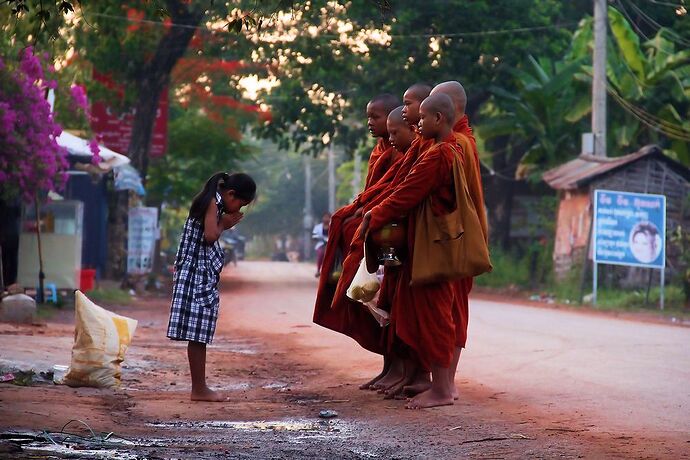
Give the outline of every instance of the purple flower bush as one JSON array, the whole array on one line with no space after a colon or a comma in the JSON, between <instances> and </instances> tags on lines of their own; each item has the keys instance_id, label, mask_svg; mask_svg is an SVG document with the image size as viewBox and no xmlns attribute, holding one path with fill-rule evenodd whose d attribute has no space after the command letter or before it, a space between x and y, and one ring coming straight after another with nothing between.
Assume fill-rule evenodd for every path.
<instances>
[{"instance_id":1,"label":"purple flower bush","mask_svg":"<svg viewBox=\"0 0 690 460\"><path fill-rule=\"evenodd\" d=\"M60 190L64 187L67 177L65 173L68 166L66 158L67 152L57 144L56 139L62 132L62 128L54 120L46 95L47 90L56 87L57 83L44 72L44 64L29 46L21 51L18 63L11 63L0 58L0 197L9 198L20 196L25 200L33 200L38 192L52 190ZM71 91L75 104L83 109L87 106L86 97L82 87L74 86ZM97 161L98 146L94 141L90 147Z\"/></svg>"}]
</instances>

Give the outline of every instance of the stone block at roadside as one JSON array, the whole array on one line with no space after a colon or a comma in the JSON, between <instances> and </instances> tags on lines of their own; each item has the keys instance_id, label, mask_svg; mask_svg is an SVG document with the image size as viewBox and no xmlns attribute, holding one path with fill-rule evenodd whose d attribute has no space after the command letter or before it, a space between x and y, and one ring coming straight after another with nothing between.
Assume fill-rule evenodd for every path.
<instances>
[{"instance_id":1,"label":"stone block at roadside","mask_svg":"<svg viewBox=\"0 0 690 460\"><path fill-rule=\"evenodd\" d=\"M24 294L16 294L7 296L1 299L0 304L0 322L20 323L29 324L33 323L36 315L37 307L34 299Z\"/></svg>"}]
</instances>

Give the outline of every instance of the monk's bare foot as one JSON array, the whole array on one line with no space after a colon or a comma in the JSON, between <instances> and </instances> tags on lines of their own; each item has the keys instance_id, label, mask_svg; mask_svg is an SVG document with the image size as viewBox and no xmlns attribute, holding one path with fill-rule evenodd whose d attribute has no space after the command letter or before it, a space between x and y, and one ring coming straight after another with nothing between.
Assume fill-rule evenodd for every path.
<instances>
[{"instance_id":1,"label":"monk's bare foot","mask_svg":"<svg viewBox=\"0 0 690 460\"><path fill-rule=\"evenodd\" d=\"M385 376L380 379L375 383L370 386L370 389L382 392L388 389L400 381L403 377L403 373L401 368L397 368L396 366L392 366Z\"/></svg>"},{"instance_id":2,"label":"monk's bare foot","mask_svg":"<svg viewBox=\"0 0 690 460\"><path fill-rule=\"evenodd\" d=\"M450 392L440 392L432 387L432 388L412 398L406 406L409 409L419 409L449 405L453 405L453 398Z\"/></svg>"},{"instance_id":3,"label":"monk's bare foot","mask_svg":"<svg viewBox=\"0 0 690 460\"><path fill-rule=\"evenodd\" d=\"M423 392L428 390L431 386L431 381L428 373L421 374L416 374L415 379L403 388L403 392L407 395L412 397Z\"/></svg>"},{"instance_id":4,"label":"monk's bare foot","mask_svg":"<svg viewBox=\"0 0 690 460\"><path fill-rule=\"evenodd\" d=\"M413 379L410 377L405 377L397 383L388 389L384 391L385 396L384 399L396 399L397 396L402 395L404 388L409 384L410 384Z\"/></svg>"},{"instance_id":5,"label":"monk's bare foot","mask_svg":"<svg viewBox=\"0 0 690 460\"><path fill-rule=\"evenodd\" d=\"M201 390L197 391L192 391L191 396L191 400L194 401L219 402L227 401L229 399L222 394L218 392L214 391L207 387L206 387Z\"/></svg>"},{"instance_id":6,"label":"monk's bare foot","mask_svg":"<svg viewBox=\"0 0 690 460\"><path fill-rule=\"evenodd\" d=\"M383 371L375 377L369 381L359 386L359 389L362 390L371 389L372 385L376 384L379 380L385 376L385 371Z\"/></svg>"},{"instance_id":7,"label":"monk's bare foot","mask_svg":"<svg viewBox=\"0 0 690 460\"><path fill-rule=\"evenodd\" d=\"M394 388L402 382L404 381L405 377L401 375L400 379L395 381L390 384L388 384L382 388L377 389L377 393L380 393L384 395L388 393L391 389L392 388Z\"/></svg>"}]
</instances>

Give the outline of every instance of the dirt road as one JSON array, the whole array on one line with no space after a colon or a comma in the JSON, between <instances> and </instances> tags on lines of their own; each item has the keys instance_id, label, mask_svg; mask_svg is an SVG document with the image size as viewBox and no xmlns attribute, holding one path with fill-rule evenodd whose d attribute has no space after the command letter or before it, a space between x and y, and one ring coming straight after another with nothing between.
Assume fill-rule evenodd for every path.
<instances>
[{"instance_id":1,"label":"dirt road","mask_svg":"<svg viewBox=\"0 0 690 460\"><path fill-rule=\"evenodd\" d=\"M157 458L557 458L690 458L690 352L690 329L476 299L471 300L470 340L456 379L462 396L455 406L419 411L404 410L404 401L384 401L378 394L357 390L357 385L378 371L381 359L360 349L352 340L310 323L316 283L311 266L284 263L246 262L223 276L221 317L209 361L209 380L232 398L228 404L189 403L189 385L183 346L164 339L168 308L167 299L145 299L112 309L141 321L124 370L123 389L117 392L47 385L20 387L0 383L0 428L57 431L70 419L82 419L98 432L113 432L133 442L89 444L89 454L121 459L126 454ZM67 313L42 326L0 326L0 364L31 364L38 370L69 361L73 318ZM35 441L25 443L23 452L64 453L55 446ZM336 409L338 417L327 421L317 418L321 409ZM0 441L0 450L15 448L17 444ZM78 429L75 422L66 431Z\"/></svg>"}]
</instances>

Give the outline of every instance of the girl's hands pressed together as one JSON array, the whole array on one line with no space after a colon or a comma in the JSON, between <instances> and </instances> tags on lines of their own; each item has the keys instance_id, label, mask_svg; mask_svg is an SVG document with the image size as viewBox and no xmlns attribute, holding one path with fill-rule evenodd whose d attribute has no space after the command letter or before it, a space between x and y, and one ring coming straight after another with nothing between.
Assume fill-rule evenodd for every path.
<instances>
[{"instance_id":1,"label":"girl's hands pressed together","mask_svg":"<svg viewBox=\"0 0 690 460\"><path fill-rule=\"evenodd\" d=\"M233 227L242 220L244 214L238 211L231 213L223 214L222 218L221 218L224 229L229 229Z\"/></svg>"}]
</instances>

